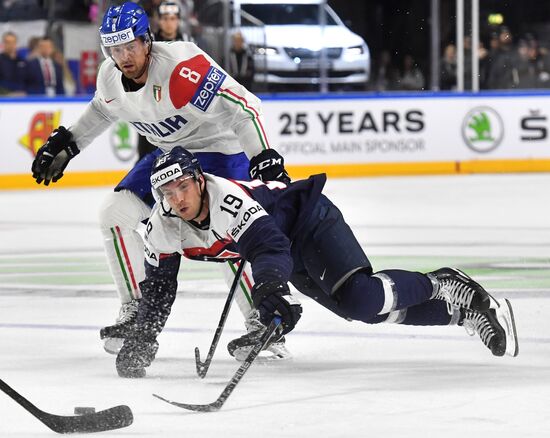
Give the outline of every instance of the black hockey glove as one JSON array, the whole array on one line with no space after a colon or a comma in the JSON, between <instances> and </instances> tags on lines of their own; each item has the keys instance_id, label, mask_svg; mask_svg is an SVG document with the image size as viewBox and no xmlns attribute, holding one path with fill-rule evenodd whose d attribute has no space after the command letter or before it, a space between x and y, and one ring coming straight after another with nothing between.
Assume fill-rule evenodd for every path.
<instances>
[{"instance_id":1,"label":"black hockey glove","mask_svg":"<svg viewBox=\"0 0 550 438\"><path fill-rule=\"evenodd\" d=\"M46 187L51 181L56 182L63 176L63 172L69 161L77 155L80 151L74 141L72 141L72 134L65 127L61 126L55 129L46 142L37 152L36 156L32 164L32 176L39 185L43 180Z\"/></svg>"},{"instance_id":2,"label":"black hockey glove","mask_svg":"<svg viewBox=\"0 0 550 438\"><path fill-rule=\"evenodd\" d=\"M124 343L116 359L116 368L119 376L125 378L143 378L146 374L145 368L149 366L153 361L157 352L159 344L156 340L149 340L137 339L136 337L125 339Z\"/></svg>"},{"instance_id":3,"label":"black hockey glove","mask_svg":"<svg viewBox=\"0 0 550 438\"><path fill-rule=\"evenodd\" d=\"M253 303L260 313L260 321L267 327L275 316L280 316L282 320L282 334L285 334L293 330L301 315L302 311L302 307L298 300L292 296L286 283L275 281L265 283L255 284L252 290Z\"/></svg>"},{"instance_id":4,"label":"black hockey glove","mask_svg":"<svg viewBox=\"0 0 550 438\"><path fill-rule=\"evenodd\" d=\"M250 160L249 173L251 179L259 179L264 182L271 181L277 181L289 184L291 180L284 167L284 158L273 149L266 149Z\"/></svg>"}]
</instances>

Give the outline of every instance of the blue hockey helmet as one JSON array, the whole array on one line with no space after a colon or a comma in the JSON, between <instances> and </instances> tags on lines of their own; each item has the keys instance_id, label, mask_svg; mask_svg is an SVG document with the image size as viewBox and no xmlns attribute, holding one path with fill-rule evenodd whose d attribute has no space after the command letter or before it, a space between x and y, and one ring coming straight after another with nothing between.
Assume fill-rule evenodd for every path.
<instances>
[{"instance_id":1,"label":"blue hockey helmet","mask_svg":"<svg viewBox=\"0 0 550 438\"><path fill-rule=\"evenodd\" d=\"M187 176L191 176L197 181L203 172L198 159L190 152L181 146L177 146L157 157L152 167L150 180L157 199L163 199L161 188L162 186L176 179Z\"/></svg>"},{"instance_id":2,"label":"blue hockey helmet","mask_svg":"<svg viewBox=\"0 0 550 438\"><path fill-rule=\"evenodd\" d=\"M111 56L110 52L110 48L114 46L122 45L141 37L145 42L149 43L153 40L147 15L143 8L135 3L131 2L126 2L121 5L109 7L104 16L99 31L101 39L101 45L103 53L107 57Z\"/></svg>"}]
</instances>

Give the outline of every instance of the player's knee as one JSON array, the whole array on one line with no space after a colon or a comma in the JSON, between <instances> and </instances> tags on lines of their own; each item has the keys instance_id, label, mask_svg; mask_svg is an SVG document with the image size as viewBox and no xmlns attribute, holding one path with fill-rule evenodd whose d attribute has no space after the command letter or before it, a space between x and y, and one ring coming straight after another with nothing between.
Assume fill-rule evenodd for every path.
<instances>
[{"instance_id":1,"label":"player's knee","mask_svg":"<svg viewBox=\"0 0 550 438\"><path fill-rule=\"evenodd\" d=\"M99 220L101 228L106 229L116 226L134 228L136 228L140 222L146 219L150 213L150 208L140 199L133 193L127 190L123 190L118 192L111 192L104 200L100 208L99 215Z\"/></svg>"},{"instance_id":2,"label":"player's knee","mask_svg":"<svg viewBox=\"0 0 550 438\"><path fill-rule=\"evenodd\" d=\"M354 274L338 289L337 294L340 309L345 312L346 316L354 320L358 320L369 323L376 322L377 315L382 312L385 305L384 285L382 280L363 271Z\"/></svg>"}]
</instances>

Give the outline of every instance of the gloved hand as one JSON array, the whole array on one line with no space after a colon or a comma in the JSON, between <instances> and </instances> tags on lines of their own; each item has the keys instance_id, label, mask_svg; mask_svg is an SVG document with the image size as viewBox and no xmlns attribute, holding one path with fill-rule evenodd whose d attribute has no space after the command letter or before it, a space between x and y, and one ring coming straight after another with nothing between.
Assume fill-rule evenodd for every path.
<instances>
[{"instance_id":1,"label":"gloved hand","mask_svg":"<svg viewBox=\"0 0 550 438\"><path fill-rule=\"evenodd\" d=\"M264 182L271 181L279 181L288 184L292 181L290 178L284 167L284 158L273 149L265 149L250 160L249 171L251 179L259 179Z\"/></svg>"},{"instance_id":2,"label":"gloved hand","mask_svg":"<svg viewBox=\"0 0 550 438\"><path fill-rule=\"evenodd\" d=\"M283 335L293 330L301 315L302 311L302 307L298 300L291 295L287 284L283 282L275 281L265 283L255 284L252 290L252 294L253 304L260 314L260 321L267 326L275 316L280 316L282 320L282 333Z\"/></svg>"},{"instance_id":3,"label":"gloved hand","mask_svg":"<svg viewBox=\"0 0 550 438\"><path fill-rule=\"evenodd\" d=\"M116 368L119 376L125 378L143 378L146 374L145 368L150 366L155 357L159 345L156 340L149 340L137 339L137 337L126 338L116 360Z\"/></svg>"},{"instance_id":4,"label":"gloved hand","mask_svg":"<svg viewBox=\"0 0 550 438\"><path fill-rule=\"evenodd\" d=\"M63 176L63 172L69 161L77 155L80 151L74 141L72 141L72 134L65 127L61 126L55 129L46 142L37 152L31 168L33 177L39 185L43 180L46 187L51 181L56 182Z\"/></svg>"}]
</instances>

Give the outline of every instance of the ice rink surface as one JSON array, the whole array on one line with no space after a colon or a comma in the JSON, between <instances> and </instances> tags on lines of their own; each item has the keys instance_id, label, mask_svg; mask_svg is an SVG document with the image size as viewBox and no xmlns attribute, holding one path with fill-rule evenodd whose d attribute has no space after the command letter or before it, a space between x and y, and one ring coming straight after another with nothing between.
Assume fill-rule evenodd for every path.
<instances>
[{"instance_id":1,"label":"ice rink surface","mask_svg":"<svg viewBox=\"0 0 550 438\"><path fill-rule=\"evenodd\" d=\"M550 220L550 175L494 175L484 176L414 177L330 180L325 191L342 210L376 269L395 268L428 271L447 264L459 267L484 284L496 297L509 297L514 307L520 343L519 357L494 358L477 337L469 337L461 327L409 327L390 325L371 326L342 320L303 297L304 314L296 329L286 339L295 359L285 362L253 365L220 412L207 414L184 411L151 397L153 392L184 403L214 402L238 366L224 348L228 341L243 333L243 320L235 305L209 373L203 381L196 377L193 350L196 345L206 354L228 291L217 264L183 263L179 293L165 331L159 336L160 350L145 380L125 380L117 377L113 357L103 352L98 333L100 327L113 323L119 306L102 251L97 212L107 189L72 190L51 188L47 190L0 192L0 377L45 411L70 416L75 406L93 406L98 410L124 403L132 407L136 421L128 428L100 434L105 437L185 437L189 438L250 437L538 437L548 436L550 429ZM44 437L56 435L0 392L0 437Z\"/></svg>"}]
</instances>

